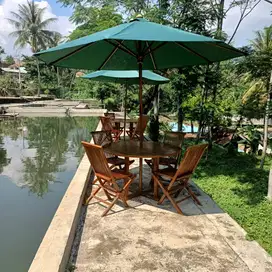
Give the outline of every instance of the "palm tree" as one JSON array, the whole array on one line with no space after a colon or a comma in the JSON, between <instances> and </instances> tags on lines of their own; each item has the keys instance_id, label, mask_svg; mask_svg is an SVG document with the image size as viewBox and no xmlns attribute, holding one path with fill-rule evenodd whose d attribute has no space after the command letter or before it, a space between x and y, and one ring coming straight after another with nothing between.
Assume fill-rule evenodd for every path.
<instances>
[{"instance_id":1,"label":"palm tree","mask_svg":"<svg viewBox=\"0 0 272 272\"><path fill-rule=\"evenodd\" d=\"M34 3L34 0L28 0L26 4L18 4L18 12L12 12L10 13L12 17L7 19L15 28L16 30L10 34L12 37L16 37L15 46L21 48L25 47L29 45L33 53L34 53L42 49L46 49L50 43L52 43L53 38L58 32L48 30L47 28L49 25L57 20L57 18L52 18L44 19L46 8L40 8L37 3ZM39 63L37 59L38 83L38 97L40 94L40 78Z\"/></svg>"},{"instance_id":2,"label":"palm tree","mask_svg":"<svg viewBox=\"0 0 272 272\"><path fill-rule=\"evenodd\" d=\"M272 49L272 25L268 27L265 27L263 31L257 31L255 32L256 36L257 37L253 40L251 42L253 49L258 52L258 51L263 52L268 51Z\"/></svg>"},{"instance_id":3,"label":"palm tree","mask_svg":"<svg viewBox=\"0 0 272 272\"><path fill-rule=\"evenodd\" d=\"M271 58L272 54L272 25L264 28L263 31L257 31L255 39L251 41L251 45L254 50L253 58L252 59L255 64L255 71L260 70L257 77L253 81L250 89L247 93L257 92L255 91L265 93L266 103L264 118L264 127L263 148L261 164L261 168L263 168L265 158L267 149L268 135L268 124L270 108L271 98L271 89L270 74L272 76Z\"/></svg>"},{"instance_id":4,"label":"palm tree","mask_svg":"<svg viewBox=\"0 0 272 272\"><path fill-rule=\"evenodd\" d=\"M49 44L50 46L54 47L61 43L63 40L63 38L61 34L57 32L56 31L53 35L51 40ZM57 81L57 87L59 88L61 84L60 83L60 76L59 67L56 67Z\"/></svg>"}]
</instances>

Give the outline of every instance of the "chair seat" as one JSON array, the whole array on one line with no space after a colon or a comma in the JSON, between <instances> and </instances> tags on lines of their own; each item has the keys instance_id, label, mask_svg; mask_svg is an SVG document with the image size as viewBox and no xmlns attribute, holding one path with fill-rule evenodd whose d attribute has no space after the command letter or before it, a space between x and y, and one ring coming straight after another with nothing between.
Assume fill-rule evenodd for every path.
<instances>
[{"instance_id":1,"label":"chair seat","mask_svg":"<svg viewBox=\"0 0 272 272\"><path fill-rule=\"evenodd\" d=\"M125 163L125 159L124 159L117 157L109 157L111 158L107 158L107 162L110 164L117 165L117 166L124 165ZM133 160L131 160L130 159L129 164L131 164L135 161Z\"/></svg>"},{"instance_id":2,"label":"chair seat","mask_svg":"<svg viewBox=\"0 0 272 272\"><path fill-rule=\"evenodd\" d=\"M174 164L174 166L177 162L177 159L176 158L168 157L163 157L159 159L159 164L161 165L165 165Z\"/></svg>"},{"instance_id":3,"label":"chair seat","mask_svg":"<svg viewBox=\"0 0 272 272\"><path fill-rule=\"evenodd\" d=\"M166 167L168 168L160 169L158 172L154 173L159 176L162 176L170 178L170 179L174 177L176 173L177 169L170 167ZM177 176L177 180L181 180L187 178L188 178L193 174L190 172L186 173L185 173L181 175Z\"/></svg>"},{"instance_id":4,"label":"chair seat","mask_svg":"<svg viewBox=\"0 0 272 272\"><path fill-rule=\"evenodd\" d=\"M157 173L156 171L156 175L169 177L170 178L174 177L174 176L176 173L177 169L170 167L162 169L160 169Z\"/></svg>"},{"instance_id":5,"label":"chair seat","mask_svg":"<svg viewBox=\"0 0 272 272\"><path fill-rule=\"evenodd\" d=\"M164 165L168 166L172 164L172 165L176 165L177 161L175 158L167 157L166 158L164 157L160 158L159 159L159 165ZM152 168L153 163L152 159L145 159L145 162Z\"/></svg>"},{"instance_id":6,"label":"chair seat","mask_svg":"<svg viewBox=\"0 0 272 272\"><path fill-rule=\"evenodd\" d=\"M119 179L124 179L129 177L130 178L135 177L137 176L133 174L129 172L130 173L125 173L124 170L118 169L115 169L111 170L113 177L118 180Z\"/></svg>"}]
</instances>

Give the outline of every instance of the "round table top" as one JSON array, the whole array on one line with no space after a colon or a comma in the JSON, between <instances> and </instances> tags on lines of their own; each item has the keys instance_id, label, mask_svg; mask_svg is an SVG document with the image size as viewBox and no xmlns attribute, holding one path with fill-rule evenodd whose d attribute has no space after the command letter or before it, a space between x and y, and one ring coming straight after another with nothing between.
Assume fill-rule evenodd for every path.
<instances>
[{"instance_id":1,"label":"round table top","mask_svg":"<svg viewBox=\"0 0 272 272\"><path fill-rule=\"evenodd\" d=\"M132 140L125 141L121 140L123 141L114 142L110 145L106 147L104 147L105 152L119 156L129 157L142 158L154 158L172 156L176 155L180 152L180 148L165 144L156 142L148 141L143 142L141 146L140 141L130 141Z\"/></svg>"},{"instance_id":2,"label":"round table top","mask_svg":"<svg viewBox=\"0 0 272 272\"><path fill-rule=\"evenodd\" d=\"M120 117L116 118L111 122L119 123L123 123L125 119L123 118L118 118ZM126 123L137 123L138 121L138 119L126 119Z\"/></svg>"}]
</instances>

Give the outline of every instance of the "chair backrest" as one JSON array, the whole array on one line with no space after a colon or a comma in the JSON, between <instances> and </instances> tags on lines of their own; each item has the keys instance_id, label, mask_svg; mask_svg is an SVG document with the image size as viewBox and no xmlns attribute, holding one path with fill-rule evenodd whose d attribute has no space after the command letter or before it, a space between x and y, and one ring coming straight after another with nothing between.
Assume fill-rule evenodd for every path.
<instances>
[{"instance_id":1,"label":"chair backrest","mask_svg":"<svg viewBox=\"0 0 272 272\"><path fill-rule=\"evenodd\" d=\"M106 117L108 117L113 121L115 118L115 113L107 112L108 113L104 113L105 118Z\"/></svg>"},{"instance_id":2,"label":"chair backrest","mask_svg":"<svg viewBox=\"0 0 272 272\"><path fill-rule=\"evenodd\" d=\"M86 153L96 175L96 176L100 177L104 176L103 177L109 178L107 179L110 180L112 179L112 175L104 153L103 147L96 145L92 144L83 141L81 142L84 147Z\"/></svg>"},{"instance_id":3,"label":"chair backrest","mask_svg":"<svg viewBox=\"0 0 272 272\"><path fill-rule=\"evenodd\" d=\"M166 131L164 134L164 136L163 143L168 144L172 146L178 147L181 148L182 146L183 141L186 133L182 132L178 132Z\"/></svg>"},{"instance_id":4,"label":"chair backrest","mask_svg":"<svg viewBox=\"0 0 272 272\"><path fill-rule=\"evenodd\" d=\"M187 149L181 162L176 174L177 177L183 176L187 176L192 175L196 168L205 150L208 146L208 144L203 144L199 145L195 145L187 148Z\"/></svg>"},{"instance_id":5,"label":"chair backrest","mask_svg":"<svg viewBox=\"0 0 272 272\"><path fill-rule=\"evenodd\" d=\"M134 134L140 134L141 132L141 128L142 130L142 132L143 134L147 126L148 120L149 122L149 117L147 115L143 115L142 118L142 127L140 123L140 118L138 118L137 124L134 131Z\"/></svg>"},{"instance_id":6,"label":"chair backrest","mask_svg":"<svg viewBox=\"0 0 272 272\"><path fill-rule=\"evenodd\" d=\"M103 130L108 131L112 131L113 129L112 122L111 124L111 119L108 117L104 117L100 116L100 119L102 124Z\"/></svg>"},{"instance_id":7,"label":"chair backrest","mask_svg":"<svg viewBox=\"0 0 272 272\"><path fill-rule=\"evenodd\" d=\"M93 131L92 133L91 131L92 138L93 140L95 145L98 145L104 147L112 143L113 142L111 132L109 131Z\"/></svg>"},{"instance_id":8,"label":"chair backrest","mask_svg":"<svg viewBox=\"0 0 272 272\"><path fill-rule=\"evenodd\" d=\"M112 136L110 131L93 131L92 133L91 131L92 138L95 145L99 145L100 146L105 147L109 145L113 142ZM110 154L105 152L106 159L107 158L115 157L114 155Z\"/></svg>"}]
</instances>

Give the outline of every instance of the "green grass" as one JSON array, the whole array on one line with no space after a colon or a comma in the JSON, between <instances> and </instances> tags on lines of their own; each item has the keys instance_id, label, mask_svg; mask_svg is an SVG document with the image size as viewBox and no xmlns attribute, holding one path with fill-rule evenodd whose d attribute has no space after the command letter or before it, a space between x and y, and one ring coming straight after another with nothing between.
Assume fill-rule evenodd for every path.
<instances>
[{"instance_id":1,"label":"green grass","mask_svg":"<svg viewBox=\"0 0 272 272\"><path fill-rule=\"evenodd\" d=\"M218 205L240 224L248 232L247 239L258 241L261 246L272 256L272 203L266 200L267 193L269 169L272 162L271 158L267 158L264 171L260 169L258 159L246 154L228 155L226 151L215 146L209 154L207 161L203 158L196 172L195 182L216 201Z\"/></svg>"}]
</instances>

